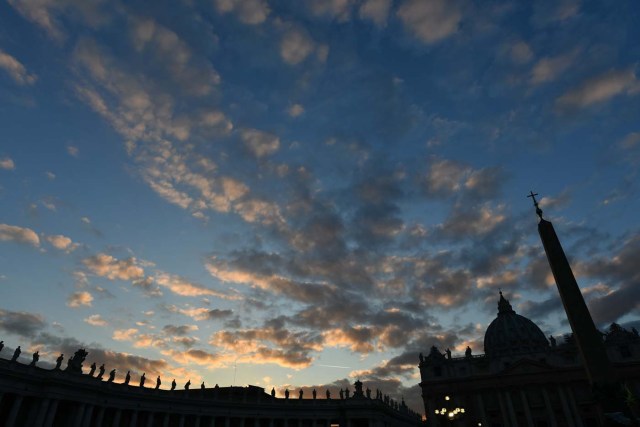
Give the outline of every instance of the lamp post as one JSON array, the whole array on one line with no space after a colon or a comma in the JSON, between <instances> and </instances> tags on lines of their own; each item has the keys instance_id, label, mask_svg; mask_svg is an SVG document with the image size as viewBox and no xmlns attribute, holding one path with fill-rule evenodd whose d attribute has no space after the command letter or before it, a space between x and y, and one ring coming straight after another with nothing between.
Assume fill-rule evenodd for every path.
<instances>
[{"instance_id":1,"label":"lamp post","mask_svg":"<svg viewBox=\"0 0 640 427\"><path fill-rule=\"evenodd\" d=\"M435 410L435 415L441 417L441 420L445 423L452 425L455 420L465 415L465 408L456 406L454 406L450 396L446 395L444 399L445 399L445 405L441 408Z\"/></svg>"}]
</instances>

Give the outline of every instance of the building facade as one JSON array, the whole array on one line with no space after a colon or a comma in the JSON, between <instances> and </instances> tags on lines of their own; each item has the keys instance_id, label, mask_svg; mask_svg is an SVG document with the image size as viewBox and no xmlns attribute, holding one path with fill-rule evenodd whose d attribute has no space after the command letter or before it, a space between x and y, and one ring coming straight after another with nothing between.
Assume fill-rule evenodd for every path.
<instances>
[{"instance_id":1,"label":"building facade","mask_svg":"<svg viewBox=\"0 0 640 427\"><path fill-rule=\"evenodd\" d=\"M477 427L561 427L566 426L587 427L599 425L593 393L572 335L568 335L558 342L552 337L547 338L535 323L515 312L506 298L500 293L497 316L487 328L484 339L484 354L474 356L469 348L464 357L452 357L448 350L442 353L434 346L426 357L420 356L421 389L428 423L432 426L452 424ZM613 323L602 337L609 358L617 376L632 394L640 395L640 337L635 329L629 331Z\"/></svg>"},{"instance_id":2,"label":"building facade","mask_svg":"<svg viewBox=\"0 0 640 427\"><path fill-rule=\"evenodd\" d=\"M121 426L134 427L325 427L338 426L361 427L410 427L421 425L421 416L413 412L402 402L396 402L383 395L372 397L369 390L363 391L363 383L356 381L354 394L332 398L316 398L315 394L306 398L301 396L278 398L259 387L221 387L184 390L171 390L112 382L113 378L103 379L104 370L96 374L94 366L89 373L83 372L81 360L88 354L80 349L66 369L44 369L36 366L36 356L30 365L19 363L16 356L10 360L0 359L0 425L7 427L117 427Z\"/></svg>"}]
</instances>

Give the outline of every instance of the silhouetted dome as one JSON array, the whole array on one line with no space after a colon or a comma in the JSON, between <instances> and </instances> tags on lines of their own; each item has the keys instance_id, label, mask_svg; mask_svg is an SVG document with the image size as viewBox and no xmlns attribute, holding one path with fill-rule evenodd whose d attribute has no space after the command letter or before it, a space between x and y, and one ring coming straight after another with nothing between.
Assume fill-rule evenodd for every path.
<instances>
[{"instance_id":1,"label":"silhouetted dome","mask_svg":"<svg viewBox=\"0 0 640 427\"><path fill-rule=\"evenodd\" d=\"M497 357L545 351L548 347L548 342L544 334L536 324L526 317L516 314L509 303L500 292L500 299L498 305L498 317L492 321L486 331L484 339L484 346L485 354L489 357Z\"/></svg>"}]
</instances>

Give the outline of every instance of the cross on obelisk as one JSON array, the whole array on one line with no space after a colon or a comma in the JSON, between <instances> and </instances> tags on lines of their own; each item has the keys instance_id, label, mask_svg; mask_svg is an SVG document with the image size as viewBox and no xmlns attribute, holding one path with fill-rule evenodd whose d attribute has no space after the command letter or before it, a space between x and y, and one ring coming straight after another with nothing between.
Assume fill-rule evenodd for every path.
<instances>
[{"instance_id":1,"label":"cross on obelisk","mask_svg":"<svg viewBox=\"0 0 640 427\"><path fill-rule=\"evenodd\" d=\"M536 209L536 214L540 217L538 218L543 219L542 216L543 211L541 209L539 206L538 202L535 197L536 195L537 197L538 193L533 193L533 191L530 191L530 194L526 197L530 198L528 197L532 198L534 205Z\"/></svg>"}]
</instances>

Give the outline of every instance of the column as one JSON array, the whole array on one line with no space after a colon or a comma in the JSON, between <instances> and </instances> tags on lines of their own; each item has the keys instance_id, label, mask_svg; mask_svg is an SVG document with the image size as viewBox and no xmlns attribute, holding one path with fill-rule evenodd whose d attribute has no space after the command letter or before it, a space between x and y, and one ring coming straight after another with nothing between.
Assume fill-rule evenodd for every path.
<instances>
[{"instance_id":1,"label":"column","mask_svg":"<svg viewBox=\"0 0 640 427\"><path fill-rule=\"evenodd\" d=\"M59 401L57 400L53 400L50 404L48 409L47 412L47 416L44 425L44 427L49 427L53 425L53 421L54 421L57 410L57 408Z\"/></svg>"},{"instance_id":2,"label":"column","mask_svg":"<svg viewBox=\"0 0 640 427\"><path fill-rule=\"evenodd\" d=\"M225 418L225 427L230 427L230 417L228 416L226 417Z\"/></svg>"},{"instance_id":3,"label":"column","mask_svg":"<svg viewBox=\"0 0 640 427\"><path fill-rule=\"evenodd\" d=\"M137 410L133 410L132 413L130 424L129 423L130 427L136 427L137 422L138 412Z\"/></svg>"},{"instance_id":4,"label":"column","mask_svg":"<svg viewBox=\"0 0 640 427\"><path fill-rule=\"evenodd\" d=\"M582 419L581 414L576 403L573 391L570 386L565 387L565 388L569 403L575 417L575 420L577 427L583 427Z\"/></svg>"},{"instance_id":5,"label":"column","mask_svg":"<svg viewBox=\"0 0 640 427\"><path fill-rule=\"evenodd\" d=\"M82 424L83 419L85 410L86 410L86 404L81 403L74 417L74 421L73 425L76 427L80 427Z\"/></svg>"},{"instance_id":6,"label":"column","mask_svg":"<svg viewBox=\"0 0 640 427\"><path fill-rule=\"evenodd\" d=\"M487 421L485 409L484 404L482 397L482 391L478 391L476 395L477 405L479 409L479 413L481 421L483 426L488 427L489 425Z\"/></svg>"},{"instance_id":7,"label":"column","mask_svg":"<svg viewBox=\"0 0 640 427\"><path fill-rule=\"evenodd\" d=\"M118 408L115 413L112 425L112 427L119 427L120 425L121 411L122 410Z\"/></svg>"},{"instance_id":8,"label":"column","mask_svg":"<svg viewBox=\"0 0 640 427\"><path fill-rule=\"evenodd\" d=\"M50 404L50 400L51 399L47 398L41 401L39 407L37 416L35 421L35 425L38 426L42 426L44 423L49 405Z\"/></svg>"},{"instance_id":9,"label":"column","mask_svg":"<svg viewBox=\"0 0 640 427\"><path fill-rule=\"evenodd\" d=\"M154 412L149 412L148 414L146 427L151 427L153 426L154 416Z\"/></svg>"},{"instance_id":10,"label":"column","mask_svg":"<svg viewBox=\"0 0 640 427\"><path fill-rule=\"evenodd\" d=\"M553 427L557 427L557 424L554 411L553 410L548 393L545 387L542 387L543 399L544 399L545 407L547 414L550 426Z\"/></svg>"},{"instance_id":11,"label":"column","mask_svg":"<svg viewBox=\"0 0 640 427\"><path fill-rule=\"evenodd\" d=\"M96 418L96 423L95 427L102 427L104 416L105 411L105 407L100 407Z\"/></svg>"},{"instance_id":12,"label":"column","mask_svg":"<svg viewBox=\"0 0 640 427\"><path fill-rule=\"evenodd\" d=\"M575 427L575 423L572 416L563 390L561 386L558 386L558 391L560 398L564 415L567 421L567 424L571 427Z\"/></svg>"},{"instance_id":13,"label":"column","mask_svg":"<svg viewBox=\"0 0 640 427\"><path fill-rule=\"evenodd\" d=\"M83 419L82 424L83 427L90 427L91 425L91 421L94 409L94 405L87 405L84 415Z\"/></svg>"},{"instance_id":14,"label":"column","mask_svg":"<svg viewBox=\"0 0 640 427\"><path fill-rule=\"evenodd\" d=\"M183 414L181 414L179 420L179 427L184 427L185 421L185 415Z\"/></svg>"},{"instance_id":15,"label":"column","mask_svg":"<svg viewBox=\"0 0 640 427\"><path fill-rule=\"evenodd\" d=\"M201 420L201 416L199 414L197 417L196 415L195 427L200 427Z\"/></svg>"},{"instance_id":16,"label":"column","mask_svg":"<svg viewBox=\"0 0 640 427\"><path fill-rule=\"evenodd\" d=\"M511 425L514 426L518 426L517 419L515 415L515 413L512 401L510 392L509 390L505 390L504 394L505 393L508 411L509 411L509 415L511 420Z\"/></svg>"},{"instance_id":17,"label":"column","mask_svg":"<svg viewBox=\"0 0 640 427\"><path fill-rule=\"evenodd\" d=\"M274 427L274 422L273 418L270 418L269 421L269 427Z\"/></svg>"},{"instance_id":18,"label":"column","mask_svg":"<svg viewBox=\"0 0 640 427\"><path fill-rule=\"evenodd\" d=\"M525 415L527 422L528 427L534 427L534 423L532 417L525 390L521 389L520 391L522 403L524 408Z\"/></svg>"},{"instance_id":19,"label":"column","mask_svg":"<svg viewBox=\"0 0 640 427\"><path fill-rule=\"evenodd\" d=\"M168 427L169 423L170 415L168 412L164 414L163 425L163 427Z\"/></svg>"},{"instance_id":20,"label":"column","mask_svg":"<svg viewBox=\"0 0 640 427\"><path fill-rule=\"evenodd\" d=\"M5 425L7 427L14 427L15 423L21 407L23 399L23 395L17 395L15 398Z\"/></svg>"},{"instance_id":21,"label":"column","mask_svg":"<svg viewBox=\"0 0 640 427\"><path fill-rule=\"evenodd\" d=\"M508 415L504 400L502 394L498 389L496 393L498 397L499 405L502 419L504 427L508 427L512 424L510 424Z\"/></svg>"}]
</instances>

